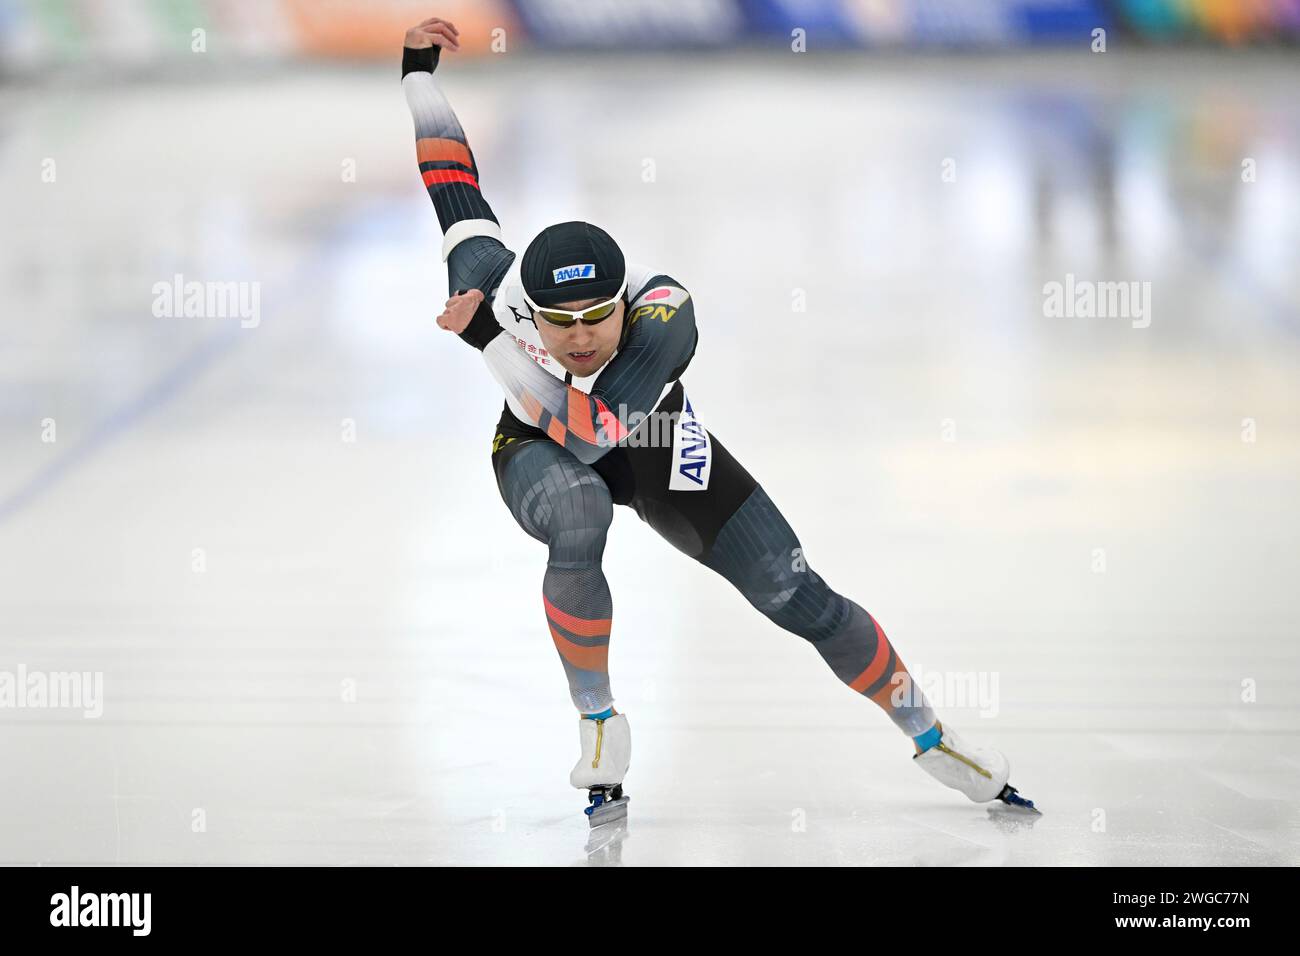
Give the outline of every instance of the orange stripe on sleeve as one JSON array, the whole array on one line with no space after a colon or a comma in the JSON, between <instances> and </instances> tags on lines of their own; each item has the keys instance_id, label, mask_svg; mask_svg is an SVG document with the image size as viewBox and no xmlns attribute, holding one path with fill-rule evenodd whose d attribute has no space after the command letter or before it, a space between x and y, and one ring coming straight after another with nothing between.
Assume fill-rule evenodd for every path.
<instances>
[{"instance_id":1,"label":"orange stripe on sleeve","mask_svg":"<svg viewBox=\"0 0 1300 956\"><path fill-rule=\"evenodd\" d=\"M469 149L463 144L454 140L442 138L422 138L417 140L417 157L419 163L442 161L450 161L460 163L471 170L474 164Z\"/></svg>"},{"instance_id":2,"label":"orange stripe on sleeve","mask_svg":"<svg viewBox=\"0 0 1300 956\"><path fill-rule=\"evenodd\" d=\"M422 172L422 178L427 188L440 183L461 182L474 186L477 190L480 186L472 173L456 170L430 170Z\"/></svg>"},{"instance_id":3,"label":"orange stripe on sleeve","mask_svg":"<svg viewBox=\"0 0 1300 956\"><path fill-rule=\"evenodd\" d=\"M576 388L569 388L568 415L568 427L576 436L590 444L597 444L587 395Z\"/></svg>"},{"instance_id":4,"label":"orange stripe on sleeve","mask_svg":"<svg viewBox=\"0 0 1300 956\"><path fill-rule=\"evenodd\" d=\"M536 423L540 421L543 409L539 401L529 392L525 390L521 392L520 399L521 403L533 422Z\"/></svg>"},{"instance_id":5,"label":"orange stripe on sleeve","mask_svg":"<svg viewBox=\"0 0 1300 956\"><path fill-rule=\"evenodd\" d=\"M597 418L607 434L616 441L620 441L630 434L614 413L610 411L603 401L598 396L594 400L597 410Z\"/></svg>"}]
</instances>

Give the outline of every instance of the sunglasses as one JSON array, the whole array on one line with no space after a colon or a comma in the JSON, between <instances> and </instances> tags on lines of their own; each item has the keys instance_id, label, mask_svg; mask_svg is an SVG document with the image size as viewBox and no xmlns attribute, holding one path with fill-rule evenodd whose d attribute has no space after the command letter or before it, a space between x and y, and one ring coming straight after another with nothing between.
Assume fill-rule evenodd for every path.
<instances>
[{"instance_id":1,"label":"sunglasses","mask_svg":"<svg viewBox=\"0 0 1300 956\"><path fill-rule=\"evenodd\" d=\"M617 293L610 299L580 310L573 311L539 306L524 291L523 296L534 316L539 316L552 326L563 328L572 328L579 320L588 326L597 325L613 315L627 287L626 276Z\"/></svg>"}]
</instances>

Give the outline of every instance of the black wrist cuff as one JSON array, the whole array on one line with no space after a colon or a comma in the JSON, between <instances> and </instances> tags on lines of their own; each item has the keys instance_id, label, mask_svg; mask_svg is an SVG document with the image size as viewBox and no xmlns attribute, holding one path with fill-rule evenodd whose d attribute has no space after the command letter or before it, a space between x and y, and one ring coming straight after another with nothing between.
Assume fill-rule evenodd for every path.
<instances>
[{"instance_id":1,"label":"black wrist cuff","mask_svg":"<svg viewBox=\"0 0 1300 956\"><path fill-rule=\"evenodd\" d=\"M460 336L463 340L481 351L503 330L496 319L491 305L486 296L478 307L470 322Z\"/></svg>"},{"instance_id":2,"label":"black wrist cuff","mask_svg":"<svg viewBox=\"0 0 1300 956\"><path fill-rule=\"evenodd\" d=\"M439 60L440 48L435 45L422 49L403 48L402 73L403 78L408 74L414 72L422 72L433 73L436 69Z\"/></svg>"}]
</instances>

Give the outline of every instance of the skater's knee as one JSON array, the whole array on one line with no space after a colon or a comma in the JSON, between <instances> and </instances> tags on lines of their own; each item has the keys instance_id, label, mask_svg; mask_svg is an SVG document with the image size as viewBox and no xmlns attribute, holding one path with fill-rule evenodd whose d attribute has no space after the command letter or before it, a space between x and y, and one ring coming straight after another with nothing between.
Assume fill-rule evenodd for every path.
<instances>
[{"instance_id":1,"label":"skater's knee","mask_svg":"<svg viewBox=\"0 0 1300 956\"><path fill-rule=\"evenodd\" d=\"M612 501L606 486L597 478L597 484L583 484L572 487L551 502L551 513L546 525L546 539L549 551L549 563L554 566L574 566L600 563L613 513Z\"/></svg>"},{"instance_id":2,"label":"skater's knee","mask_svg":"<svg viewBox=\"0 0 1300 956\"><path fill-rule=\"evenodd\" d=\"M841 630L850 613L849 601L826 586L824 581L809 571L809 576L801 580L769 617L778 625L814 643L826 640Z\"/></svg>"},{"instance_id":3,"label":"skater's knee","mask_svg":"<svg viewBox=\"0 0 1300 956\"><path fill-rule=\"evenodd\" d=\"M792 538L793 546L773 550L752 559L743 565L730 567L728 577L752 606L782 628L815 643L835 634L842 626L849 613L848 602L831 588L808 564L796 542Z\"/></svg>"},{"instance_id":4,"label":"skater's knee","mask_svg":"<svg viewBox=\"0 0 1300 956\"><path fill-rule=\"evenodd\" d=\"M823 579L811 568L795 533L760 486L724 526L704 562L729 580L756 609L784 629L813 642L820 641L839 631L848 615L848 602L829 588Z\"/></svg>"},{"instance_id":5,"label":"skater's knee","mask_svg":"<svg viewBox=\"0 0 1300 956\"><path fill-rule=\"evenodd\" d=\"M564 551L587 553L594 548L603 548L604 538L612 520L612 500L607 485L597 472L579 462L563 449L548 442L530 442L512 461L502 482L502 493L518 523L529 535L547 544L558 560L564 560Z\"/></svg>"},{"instance_id":6,"label":"skater's knee","mask_svg":"<svg viewBox=\"0 0 1300 956\"><path fill-rule=\"evenodd\" d=\"M802 570L783 571L764 577L745 595L753 605L776 624L786 630L815 643L831 636L841 628L848 614L848 602L830 588L812 569L805 566Z\"/></svg>"},{"instance_id":7,"label":"skater's knee","mask_svg":"<svg viewBox=\"0 0 1300 956\"><path fill-rule=\"evenodd\" d=\"M548 564L553 567L580 567L600 564L606 540L606 530L592 527L568 530L552 536L548 542Z\"/></svg>"}]
</instances>

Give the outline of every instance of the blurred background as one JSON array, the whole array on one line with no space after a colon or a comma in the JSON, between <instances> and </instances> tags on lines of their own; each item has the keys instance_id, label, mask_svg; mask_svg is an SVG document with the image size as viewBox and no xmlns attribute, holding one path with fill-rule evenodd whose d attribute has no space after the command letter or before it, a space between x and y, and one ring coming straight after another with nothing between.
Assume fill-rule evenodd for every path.
<instances>
[{"instance_id":1,"label":"blurred background","mask_svg":"<svg viewBox=\"0 0 1300 956\"><path fill-rule=\"evenodd\" d=\"M0 800L0 863L317 863L1292 864L1300 863L1300 597L1300 112L1300 0L673 0L410 2L406 0L0 0ZM940 717L1011 756L1013 782L1048 812L1029 827L935 789L888 720L833 679L817 655L619 509L605 559L616 611L611 656L615 695L637 730L629 830L591 842L567 774L577 750L567 687L537 601L546 552L517 528L500 502L487 457L502 398L478 357L432 323L447 293L438 225L420 179L398 68L404 31L431 14L455 21L464 46L436 74L463 124L508 245L519 251L547 223L578 218L605 226L630 258L675 276L693 292L702 338L685 381L698 414L762 483L794 525L816 570L878 617L912 672L979 679L996 706L932 692ZM24 682L63 672L102 677L101 709L35 703ZM1113 282L1133 291L1118 312L1082 300Z\"/></svg>"}]
</instances>

